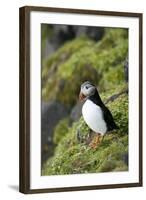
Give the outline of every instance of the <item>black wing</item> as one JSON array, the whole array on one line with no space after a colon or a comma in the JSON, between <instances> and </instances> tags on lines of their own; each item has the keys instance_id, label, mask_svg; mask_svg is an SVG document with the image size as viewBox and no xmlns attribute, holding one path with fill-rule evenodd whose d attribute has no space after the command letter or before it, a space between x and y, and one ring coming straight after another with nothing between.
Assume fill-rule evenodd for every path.
<instances>
[{"instance_id":1,"label":"black wing","mask_svg":"<svg viewBox=\"0 0 146 200\"><path fill-rule=\"evenodd\" d=\"M111 113L107 107L105 106L104 105L102 109L103 111L104 119L106 122L108 130L106 131L112 131L114 129L118 129L119 128L114 121L113 117Z\"/></svg>"}]
</instances>

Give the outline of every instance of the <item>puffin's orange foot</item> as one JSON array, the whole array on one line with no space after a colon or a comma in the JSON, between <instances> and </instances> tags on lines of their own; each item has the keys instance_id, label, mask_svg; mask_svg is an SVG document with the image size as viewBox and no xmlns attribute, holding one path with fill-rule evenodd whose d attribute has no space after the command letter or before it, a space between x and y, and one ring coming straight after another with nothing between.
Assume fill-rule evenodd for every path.
<instances>
[{"instance_id":1,"label":"puffin's orange foot","mask_svg":"<svg viewBox=\"0 0 146 200\"><path fill-rule=\"evenodd\" d=\"M89 145L91 148L96 149L99 144L101 143L102 139L102 138L101 134L97 133L93 138Z\"/></svg>"}]
</instances>

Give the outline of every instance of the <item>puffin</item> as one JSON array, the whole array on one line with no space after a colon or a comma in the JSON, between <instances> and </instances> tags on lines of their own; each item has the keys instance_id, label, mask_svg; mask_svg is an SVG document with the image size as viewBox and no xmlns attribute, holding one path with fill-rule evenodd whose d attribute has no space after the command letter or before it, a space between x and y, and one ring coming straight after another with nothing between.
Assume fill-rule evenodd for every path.
<instances>
[{"instance_id":1,"label":"puffin","mask_svg":"<svg viewBox=\"0 0 146 200\"><path fill-rule=\"evenodd\" d=\"M82 84L81 85L79 97L80 101L84 101L84 103L82 107L82 115L85 122L93 133L94 133L94 138L91 142L90 146L94 148L96 148L101 141L103 140L104 136L107 132L111 132L112 130L120 128L116 125L116 124L110 111L104 104L101 98L95 85L91 83L88 81L87 81Z\"/></svg>"}]
</instances>

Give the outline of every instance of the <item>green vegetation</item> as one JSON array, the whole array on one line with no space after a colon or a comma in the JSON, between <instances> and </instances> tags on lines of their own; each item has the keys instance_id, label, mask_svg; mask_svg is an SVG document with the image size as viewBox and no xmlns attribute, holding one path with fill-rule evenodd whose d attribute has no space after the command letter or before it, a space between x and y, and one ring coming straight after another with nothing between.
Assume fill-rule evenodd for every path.
<instances>
[{"instance_id":1,"label":"green vegetation","mask_svg":"<svg viewBox=\"0 0 146 200\"><path fill-rule=\"evenodd\" d=\"M128 42L127 38L128 33L126 29L111 29L107 28L104 35L103 39L96 43L90 39L85 36L82 36L66 43L55 53L47 60L43 62L42 79L42 97L44 101L53 100L57 100L66 105L70 107L76 103L80 86L80 84L86 80L90 81L97 85L100 92L108 90L110 88L123 82L124 78L123 63L127 55L128 47Z\"/></svg>"},{"instance_id":2,"label":"green vegetation","mask_svg":"<svg viewBox=\"0 0 146 200\"><path fill-rule=\"evenodd\" d=\"M61 120L60 121L55 128L53 136L53 140L54 144L58 145L57 144L59 143L63 136L65 136L68 131L69 121L69 119L67 118L65 118Z\"/></svg>"},{"instance_id":3,"label":"green vegetation","mask_svg":"<svg viewBox=\"0 0 146 200\"><path fill-rule=\"evenodd\" d=\"M97 87L104 102L113 95L119 93L127 88L124 78L124 69L123 64L128 52L128 31L123 29L106 28L103 38L97 42L93 41L86 36L82 36L66 43L51 56L50 58L43 62L42 79L42 99L45 101L56 100L66 105L71 109L77 102L81 83L87 80L93 82ZM42 168L42 175L57 175L83 173L91 173L115 171L124 171L128 170L127 160L126 162L124 157L128 156L128 96L126 92L111 101L108 102L107 106L112 113L115 121L119 128L119 129L107 134L102 142L94 149L90 147L87 143L90 131L82 117L78 121L71 124L69 117L61 120L60 121L55 128L53 137L53 141L56 146L55 148L54 155L45 162ZM80 141L78 138L78 131L80 134Z\"/></svg>"},{"instance_id":4,"label":"green vegetation","mask_svg":"<svg viewBox=\"0 0 146 200\"><path fill-rule=\"evenodd\" d=\"M69 128L66 127L66 120L61 121L57 127L55 133L55 138L59 138L59 142L56 148L54 156L47 161L44 166L42 171L43 175L67 174L80 173L93 173L97 172L118 171L123 171L128 170L128 167L124 160L124 155L128 154L128 99L127 94L123 94L113 101L108 103L107 105L112 112L114 118L119 127L119 129L112 132L106 135L103 140L96 149L93 149L86 144L88 137L89 133L89 129L85 123L82 117ZM77 138L77 132L79 129L82 141L83 142L79 142ZM60 136L63 132L62 137Z\"/></svg>"}]
</instances>

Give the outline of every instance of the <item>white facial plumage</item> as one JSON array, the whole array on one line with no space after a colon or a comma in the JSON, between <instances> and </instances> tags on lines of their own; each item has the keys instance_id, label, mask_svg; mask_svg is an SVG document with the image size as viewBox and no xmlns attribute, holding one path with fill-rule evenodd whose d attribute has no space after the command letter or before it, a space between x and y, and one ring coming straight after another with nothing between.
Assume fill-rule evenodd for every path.
<instances>
[{"instance_id":1,"label":"white facial plumage","mask_svg":"<svg viewBox=\"0 0 146 200\"><path fill-rule=\"evenodd\" d=\"M85 83L81 85L81 92L84 96L88 97L94 94L95 93L96 87L89 82L88 81L86 82Z\"/></svg>"}]
</instances>

